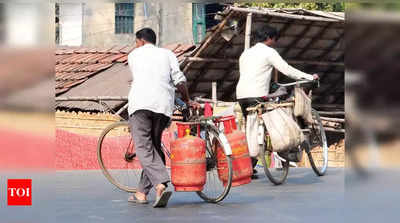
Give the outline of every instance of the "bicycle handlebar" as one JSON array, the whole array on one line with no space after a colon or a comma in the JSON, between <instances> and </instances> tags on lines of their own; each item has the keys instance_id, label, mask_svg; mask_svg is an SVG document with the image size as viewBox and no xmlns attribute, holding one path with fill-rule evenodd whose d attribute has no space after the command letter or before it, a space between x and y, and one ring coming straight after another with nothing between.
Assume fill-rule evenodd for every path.
<instances>
[{"instance_id":1,"label":"bicycle handlebar","mask_svg":"<svg viewBox=\"0 0 400 223\"><path fill-rule=\"evenodd\" d=\"M319 88L319 80L301 80L299 81L298 81L290 83L282 84L284 83L275 83L279 86L286 87L297 85L309 83L317 83Z\"/></svg>"}]
</instances>

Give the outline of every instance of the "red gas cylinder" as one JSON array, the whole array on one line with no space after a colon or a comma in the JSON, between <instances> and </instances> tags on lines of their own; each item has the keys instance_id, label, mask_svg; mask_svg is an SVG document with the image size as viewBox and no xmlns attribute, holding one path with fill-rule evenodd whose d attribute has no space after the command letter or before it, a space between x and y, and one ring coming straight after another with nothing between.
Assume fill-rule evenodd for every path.
<instances>
[{"instance_id":1,"label":"red gas cylinder","mask_svg":"<svg viewBox=\"0 0 400 223\"><path fill-rule=\"evenodd\" d=\"M198 137L193 136L189 135L190 131L187 128L187 135L172 142L171 147L171 181L175 188L175 191L202 191L204 185L206 181L206 148L205 141Z\"/></svg>"},{"instance_id":2,"label":"red gas cylinder","mask_svg":"<svg viewBox=\"0 0 400 223\"><path fill-rule=\"evenodd\" d=\"M243 132L236 130L236 125L234 121L234 116L231 116L218 120L224 122L224 128L227 139L231 147L232 151L232 160L233 170L232 183L232 187L243 185L251 182L251 178L253 171L251 160L249 154L246 136ZM228 178L228 168L225 154L223 152L222 147L219 146L217 150L217 165L219 177L221 181L226 182Z\"/></svg>"}]
</instances>

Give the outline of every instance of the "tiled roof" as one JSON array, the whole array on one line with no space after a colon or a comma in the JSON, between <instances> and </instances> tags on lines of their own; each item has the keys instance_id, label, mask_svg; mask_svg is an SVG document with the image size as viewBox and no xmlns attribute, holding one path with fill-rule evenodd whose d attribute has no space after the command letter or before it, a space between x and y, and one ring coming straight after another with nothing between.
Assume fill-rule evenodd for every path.
<instances>
[{"instance_id":1,"label":"tiled roof","mask_svg":"<svg viewBox=\"0 0 400 223\"><path fill-rule=\"evenodd\" d=\"M90 48L86 47L74 48L69 47L59 48L55 51L55 59L56 63L55 70L55 77L56 81L55 86L55 93L57 96L67 91L71 88L84 82L94 75L109 68L117 63L127 63L128 54L135 48L131 46L113 46L115 47L103 48ZM164 47L169 49L175 53L179 60L183 59L184 53L194 49L194 45L173 44Z\"/></svg>"}]
</instances>

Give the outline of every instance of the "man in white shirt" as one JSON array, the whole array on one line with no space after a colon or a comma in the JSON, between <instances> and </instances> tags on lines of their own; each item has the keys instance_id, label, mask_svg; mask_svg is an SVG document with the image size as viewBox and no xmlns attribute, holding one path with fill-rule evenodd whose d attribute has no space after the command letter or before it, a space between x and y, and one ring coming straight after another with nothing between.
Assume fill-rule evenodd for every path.
<instances>
[{"instance_id":1,"label":"man in white shirt","mask_svg":"<svg viewBox=\"0 0 400 223\"><path fill-rule=\"evenodd\" d=\"M152 29L148 28L140 29L136 34L136 49L131 52L128 56L128 62L133 78L132 84L128 98L128 103L129 122L137 156L143 169L137 192L129 198L130 202L145 204L147 203L147 196L151 188L155 186L156 194L156 200L152 207L165 207L171 194L165 190L170 179L165 166L165 156L161 147L161 139L163 130L166 128L172 114L174 105L175 87L179 90L183 98L184 102L193 107L200 107L197 103L190 101L188 91L186 85L186 79L179 67L178 61L174 53L169 50L155 46L156 40L156 35Z\"/></svg>"},{"instance_id":2,"label":"man in white shirt","mask_svg":"<svg viewBox=\"0 0 400 223\"><path fill-rule=\"evenodd\" d=\"M242 110L244 116L246 119L248 112L245 110L249 107L254 106L258 103L266 101L267 97L268 97L270 84L273 68L275 68L284 74L294 79L302 79L313 80L319 78L317 74L311 75L303 72L294 68L287 63L272 46L274 45L279 37L278 31L274 28L266 25L256 30L254 34L256 44L242 53L239 59L240 78L236 88L236 96ZM254 168L257 162L257 158L252 158L253 168ZM253 178L257 178L257 176L253 174Z\"/></svg>"}]
</instances>

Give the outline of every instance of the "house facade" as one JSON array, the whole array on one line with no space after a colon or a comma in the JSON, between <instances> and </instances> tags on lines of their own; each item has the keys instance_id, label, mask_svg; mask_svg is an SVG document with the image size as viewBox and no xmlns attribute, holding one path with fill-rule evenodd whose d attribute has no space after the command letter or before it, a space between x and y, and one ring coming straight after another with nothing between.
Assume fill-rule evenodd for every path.
<instances>
[{"instance_id":1,"label":"house facade","mask_svg":"<svg viewBox=\"0 0 400 223\"><path fill-rule=\"evenodd\" d=\"M166 45L177 42L186 44L199 43L205 35L206 29L217 23L214 19L215 13L224 7L218 4L204 4L169 2L148 2L128 3L96 2L92 2L82 3L69 2L56 4L56 40L57 44L65 46L84 46L93 47L131 44L135 39L134 33L141 28L148 27L152 28L156 33L159 38L158 45Z\"/></svg>"}]
</instances>

